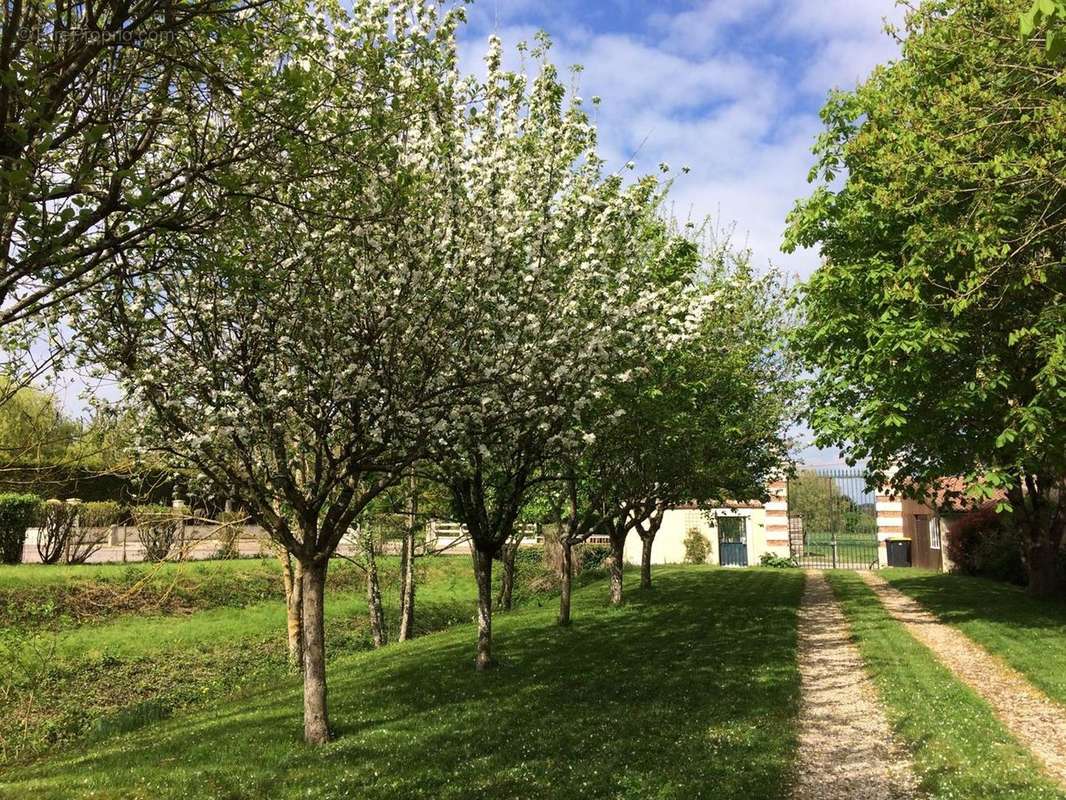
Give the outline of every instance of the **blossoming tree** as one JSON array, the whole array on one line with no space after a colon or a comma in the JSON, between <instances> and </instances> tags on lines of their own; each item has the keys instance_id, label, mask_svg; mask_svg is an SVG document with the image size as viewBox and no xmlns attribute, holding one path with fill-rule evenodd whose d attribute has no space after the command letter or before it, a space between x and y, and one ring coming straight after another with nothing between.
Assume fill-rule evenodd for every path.
<instances>
[{"instance_id":1,"label":"blossoming tree","mask_svg":"<svg viewBox=\"0 0 1066 800\"><path fill-rule=\"evenodd\" d=\"M642 234L659 200L658 183L649 177L626 184L617 175L607 176L596 150L596 134L578 97L570 99L547 57L549 43L543 36L530 54L538 70L533 77L503 69L501 43L493 38L487 58L487 79L466 86L466 112L455 128L452 194L458 213L451 214L443 241L460 269L473 276L476 289L469 298L470 334L458 356L460 372L477 378L469 408L457 414L435 445L435 476L449 487L457 515L470 531L478 593L478 635L475 664L480 671L491 666L492 562L511 536L530 489L543 478L542 467L588 435L583 423L594 404L594 398L621 375L628 353L650 338L657 324L656 295L641 272L654 256Z\"/></svg>"},{"instance_id":2,"label":"blossoming tree","mask_svg":"<svg viewBox=\"0 0 1066 800\"><path fill-rule=\"evenodd\" d=\"M402 474L461 395L453 354L461 342L466 300L449 263L438 255L434 210L443 200L428 193L442 119L450 119L448 92L454 81L456 16L414 1L395 4L363 2L350 13L335 5L327 14L294 15L284 51L265 53L254 93L246 92L243 125L274 124L284 157L250 162L248 181L271 185L271 192L231 200L210 235L197 238L195 248L159 241L147 255L150 269L127 259L89 295L79 321L87 357L120 377L146 418L142 445L194 470L220 495L238 494L274 540L300 565L305 739L313 744L329 740L324 644L323 597L328 560L363 509Z\"/></svg>"}]
</instances>

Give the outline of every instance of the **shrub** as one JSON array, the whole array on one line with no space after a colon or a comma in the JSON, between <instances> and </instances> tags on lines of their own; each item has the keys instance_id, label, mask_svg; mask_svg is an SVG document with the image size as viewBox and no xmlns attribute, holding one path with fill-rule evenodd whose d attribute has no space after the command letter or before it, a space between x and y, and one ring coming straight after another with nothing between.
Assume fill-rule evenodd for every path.
<instances>
[{"instance_id":1,"label":"shrub","mask_svg":"<svg viewBox=\"0 0 1066 800\"><path fill-rule=\"evenodd\" d=\"M53 564L58 562L66 552L77 521L78 512L77 505L52 499L38 505L35 517L37 532L37 549L41 562L45 564Z\"/></svg>"},{"instance_id":2,"label":"shrub","mask_svg":"<svg viewBox=\"0 0 1066 800\"><path fill-rule=\"evenodd\" d=\"M113 526L122 523L126 517L126 511L120 503L112 501L94 501L82 503L78 507L79 527L94 529L108 529Z\"/></svg>"},{"instance_id":3,"label":"shrub","mask_svg":"<svg viewBox=\"0 0 1066 800\"><path fill-rule=\"evenodd\" d=\"M183 525L184 516L176 509L160 505L143 505L134 507L132 514L134 523L138 530L138 537L145 550L145 559L152 561L164 561L179 541Z\"/></svg>"},{"instance_id":4,"label":"shrub","mask_svg":"<svg viewBox=\"0 0 1066 800\"><path fill-rule=\"evenodd\" d=\"M0 561L6 564L16 564L21 562L27 530L32 523L41 500L37 495L14 493L0 493Z\"/></svg>"},{"instance_id":5,"label":"shrub","mask_svg":"<svg viewBox=\"0 0 1066 800\"><path fill-rule=\"evenodd\" d=\"M535 547L520 547L515 554L515 566L516 572L525 568L532 569L539 568L545 563L544 554L544 548L540 546Z\"/></svg>"},{"instance_id":6,"label":"shrub","mask_svg":"<svg viewBox=\"0 0 1066 800\"><path fill-rule=\"evenodd\" d=\"M67 553L67 562L71 564L81 564L86 562L90 556L102 546L110 529L126 520L127 512L119 503L112 501L93 501L80 504L78 508L78 524L70 540Z\"/></svg>"},{"instance_id":7,"label":"shrub","mask_svg":"<svg viewBox=\"0 0 1066 800\"><path fill-rule=\"evenodd\" d=\"M948 531L948 555L958 571L971 575L981 576L1023 585L1027 582L1020 538L1007 516L997 514L993 505L989 505L960 516L950 524Z\"/></svg>"},{"instance_id":8,"label":"shrub","mask_svg":"<svg viewBox=\"0 0 1066 800\"><path fill-rule=\"evenodd\" d=\"M684 559L685 563L696 564L700 564L705 563L710 554L710 543L708 539L700 533L698 529L693 527L688 530L684 539L684 544L685 554Z\"/></svg>"},{"instance_id":9,"label":"shrub","mask_svg":"<svg viewBox=\"0 0 1066 800\"><path fill-rule=\"evenodd\" d=\"M781 556L768 552L762 554L760 560L760 564L765 567L776 568L793 568L798 567L798 563L794 558Z\"/></svg>"},{"instance_id":10,"label":"shrub","mask_svg":"<svg viewBox=\"0 0 1066 800\"><path fill-rule=\"evenodd\" d=\"M590 570L602 569L612 554L611 546L599 544L586 544L581 547L579 559L579 572Z\"/></svg>"}]
</instances>

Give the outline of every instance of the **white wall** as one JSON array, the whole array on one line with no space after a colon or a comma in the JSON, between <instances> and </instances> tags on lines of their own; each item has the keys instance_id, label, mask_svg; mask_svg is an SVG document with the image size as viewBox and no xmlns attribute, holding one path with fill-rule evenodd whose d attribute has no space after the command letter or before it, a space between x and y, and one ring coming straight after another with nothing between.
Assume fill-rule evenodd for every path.
<instances>
[{"instance_id":1,"label":"white wall","mask_svg":"<svg viewBox=\"0 0 1066 800\"><path fill-rule=\"evenodd\" d=\"M739 516L747 518L748 565L758 564L761 555L767 551L765 521L765 509L761 508L722 508L705 511L693 509L671 509L665 513L662 525L654 541L652 551L652 562L656 564L684 563L684 539L690 528L696 528L709 540L711 552L707 563L719 564L718 552L717 529L713 521L714 516ZM627 538L624 554L627 563L640 564L642 540L634 532ZM788 555L786 546L780 555ZM776 553L778 548L770 548Z\"/></svg>"}]
</instances>

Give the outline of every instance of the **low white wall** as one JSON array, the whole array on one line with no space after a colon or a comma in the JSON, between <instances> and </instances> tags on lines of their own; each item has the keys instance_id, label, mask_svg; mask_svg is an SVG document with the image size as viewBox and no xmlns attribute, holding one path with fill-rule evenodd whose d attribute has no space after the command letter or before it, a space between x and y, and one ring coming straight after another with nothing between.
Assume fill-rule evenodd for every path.
<instances>
[{"instance_id":1,"label":"low white wall","mask_svg":"<svg viewBox=\"0 0 1066 800\"><path fill-rule=\"evenodd\" d=\"M713 519L718 516L738 516L746 519L748 558L749 565L758 564L763 553L770 552L784 556L788 555L787 543L782 547L771 547L766 544L766 511L762 507L752 508L727 508L705 511L694 509L671 509L665 513L662 525L654 541L652 549L652 564L668 564L683 563L685 553L684 540L690 528L696 528L710 543L710 553L708 563L719 564L718 533ZM624 554L627 563L640 564L643 545L637 533L631 533L627 539Z\"/></svg>"}]
</instances>

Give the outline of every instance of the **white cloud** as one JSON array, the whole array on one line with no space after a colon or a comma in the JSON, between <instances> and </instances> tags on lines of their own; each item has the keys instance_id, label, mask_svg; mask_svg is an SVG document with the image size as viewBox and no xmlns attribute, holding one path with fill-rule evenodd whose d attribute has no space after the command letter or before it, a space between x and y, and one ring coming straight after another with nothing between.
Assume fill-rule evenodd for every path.
<instances>
[{"instance_id":1,"label":"white cloud","mask_svg":"<svg viewBox=\"0 0 1066 800\"><path fill-rule=\"evenodd\" d=\"M879 38L882 34L885 21L895 25L902 25L905 8L890 0L786 0L778 4L776 13L771 23L784 34L816 40L849 37Z\"/></svg>"},{"instance_id":2,"label":"white cloud","mask_svg":"<svg viewBox=\"0 0 1066 800\"><path fill-rule=\"evenodd\" d=\"M677 178L672 204L679 217L708 217L736 223L735 239L752 247L755 258L807 276L817 264L817 253L784 254L779 251L787 214L796 200L809 192L806 177L813 159L809 151L820 129L817 111L830 88L855 86L878 63L891 59L899 51L894 41L883 33L884 17L900 23L903 14L892 0L755 0L744 4L727 0L707 0L671 16L657 11L641 22L642 30L631 35L590 33L571 19L548 31L556 39L552 57L558 65L583 64L579 91L585 99L598 94L603 103L595 113L604 154L615 167L632 158L648 172L660 161L692 167L691 174ZM509 47L532 36L533 28L510 26L498 31ZM484 52L483 38L469 52Z\"/></svg>"},{"instance_id":3,"label":"white cloud","mask_svg":"<svg viewBox=\"0 0 1066 800\"><path fill-rule=\"evenodd\" d=\"M693 8L673 14L661 12L653 14L648 20L651 28L662 33L665 39L680 51L692 53L721 42L732 27L758 20L771 5L770 0L751 0L747 3L734 0L705 0Z\"/></svg>"}]
</instances>

